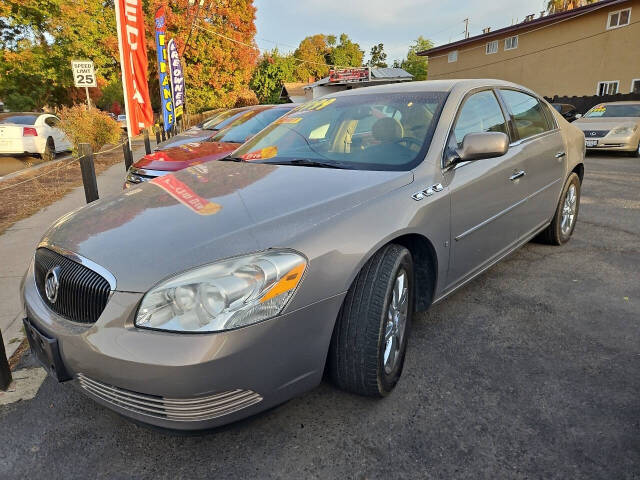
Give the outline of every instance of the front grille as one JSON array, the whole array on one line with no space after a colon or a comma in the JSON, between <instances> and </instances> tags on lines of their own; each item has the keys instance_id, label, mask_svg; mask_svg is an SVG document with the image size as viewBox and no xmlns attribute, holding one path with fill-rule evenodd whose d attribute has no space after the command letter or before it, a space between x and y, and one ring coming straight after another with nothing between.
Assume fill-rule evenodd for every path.
<instances>
[{"instance_id":1,"label":"front grille","mask_svg":"<svg viewBox=\"0 0 640 480\"><path fill-rule=\"evenodd\" d=\"M170 398L139 393L108 385L90 378L80 373L77 377L81 387L90 394L112 405L138 414L171 421L204 421L230 414L258 403L262 401L262 397L253 391L237 389L203 397L185 398Z\"/></svg>"},{"instance_id":2,"label":"front grille","mask_svg":"<svg viewBox=\"0 0 640 480\"><path fill-rule=\"evenodd\" d=\"M98 273L66 257L46 248L37 248L34 265L36 286L43 300L54 312L71 321L82 323L95 323L106 306L111 290L109 282ZM55 302L51 302L47 297L45 289L45 279L48 272L55 267L59 267L58 274L59 285Z\"/></svg>"},{"instance_id":3,"label":"front grille","mask_svg":"<svg viewBox=\"0 0 640 480\"><path fill-rule=\"evenodd\" d=\"M585 130L584 133L586 139L595 138L601 138L605 136L609 133L609 130Z\"/></svg>"}]
</instances>

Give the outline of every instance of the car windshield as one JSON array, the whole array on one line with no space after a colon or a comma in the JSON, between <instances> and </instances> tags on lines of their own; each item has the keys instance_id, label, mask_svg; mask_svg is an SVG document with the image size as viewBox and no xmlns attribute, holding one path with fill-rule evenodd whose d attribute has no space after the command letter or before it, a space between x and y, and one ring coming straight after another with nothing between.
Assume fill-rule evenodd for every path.
<instances>
[{"instance_id":1,"label":"car windshield","mask_svg":"<svg viewBox=\"0 0 640 480\"><path fill-rule=\"evenodd\" d=\"M247 110L243 110L231 109L233 110L228 110L217 115L204 121L201 125L201 129L212 130L220 130L226 126L236 118L242 115Z\"/></svg>"},{"instance_id":2,"label":"car windshield","mask_svg":"<svg viewBox=\"0 0 640 480\"><path fill-rule=\"evenodd\" d=\"M235 143L244 143L247 139L260 131L277 119L286 113L291 109L279 108L271 108L266 110L260 111L255 110L246 112L245 115L240 116L225 129L210 140L216 142Z\"/></svg>"},{"instance_id":3,"label":"car windshield","mask_svg":"<svg viewBox=\"0 0 640 480\"><path fill-rule=\"evenodd\" d=\"M640 104L624 104L620 105L610 104L600 104L589 110L585 115L586 118L601 117L640 117Z\"/></svg>"},{"instance_id":4,"label":"car windshield","mask_svg":"<svg viewBox=\"0 0 640 480\"><path fill-rule=\"evenodd\" d=\"M233 158L248 161L264 161L268 163L287 163L304 166L333 166L339 168L378 170L407 170L413 168L424 156L428 147L446 96L444 92L357 94L318 99L295 108L291 113L279 119L234 152Z\"/></svg>"},{"instance_id":5,"label":"car windshield","mask_svg":"<svg viewBox=\"0 0 640 480\"><path fill-rule=\"evenodd\" d=\"M118 120L126 120L126 115L118 115Z\"/></svg>"},{"instance_id":6,"label":"car windshield","mask_svg":"<svg viewBox=\"0 0 640 480\"><path fill-rule=\"evenodd\" d=\"M30 125L34 125L37 119L37 115L31 115L9 114L0 114L0 124L9 124Z\"/></svg>"}]
</instances>

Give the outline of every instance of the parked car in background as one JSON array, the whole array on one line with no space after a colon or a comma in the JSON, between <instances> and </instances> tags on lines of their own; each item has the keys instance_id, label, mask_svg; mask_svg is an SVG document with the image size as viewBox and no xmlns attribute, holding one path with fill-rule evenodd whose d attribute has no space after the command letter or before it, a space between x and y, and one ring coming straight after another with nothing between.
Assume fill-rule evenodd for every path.
<instances>
[{"instance_id":1,"label":"parked car in background","mask_svg":"<svg viewBox=\"0 0 640 480\"><path fill-rule=\"evenodd\" d=\"M72 144L63 131L58 127L60 120L54 115L42 113L13 113L0 113L0 154L7 155L31 155L36 154L47 160L53 159L56 153L71 150Z\"/></svg>"},{"instance_id":2,"label":"parked car in background","mask_svg":"<svg viewBox=\"0 0 640 480\"><path fill-rule=\"evenodd\" d=\"M184 131L177 135L170 138L156 146L155 151L164 150L182 145L187 143L202 142L207 140L213 136L219 131L227 126L251 107L241 107L227 110L223 110L213 115L197 125Z\"/></svg>"},{"instance_id":3,"label":"parked car in background","mask_svg":"<svg viewBox=\"0 0 640 480\"><path fill-rule=\"evenodd\" d=\"M71 380L90 397L125 416L162 427L185 430L211 428L269 409L318 385L326 373L340 389L377 398L390 394L401 375L414 312L428 309L536 236L558 246L569 241L577 221L584 166L584 136L535 93L514 83L489 80L440 80L386 85L342 91L302 105L258 133L226 159L197 165L89 204L59 219L45 234L22 283L27 337L36 355L59 381ZM356 130L362 135L357 146L351 141ZM121 252L135 252L135 261Z\"/></svg>"},{"instance_id":4,"label":"parked car in background","mask_svg":"<svg viewBox=\"0 0 640 480\"><path fill-rule=\"evenodd\" d=\"M578 113L576 108L574 105L561 103L553 103L551 104L567 121L572 122L581 117L581 114Z\"/></svg>"},{"instance_id":5,"label":"parked car in background","mask_svg":"<svg viewBox=\"0 0 640 480\"><path fill-rule=\"evenodd\" d=\"M127 119L125 114L119 114L117 117L117 121L122 129L126 132L127 130Z\"/></svg>"},{"instance_id":6,"label":"parked car in background","mask_svg":"<svg viewBox=\"0 0 640 480\"><path fill-rule=\"evenodd\" d=\"M572 123L584 132L587 150L622 151L634 157L640 157L640 101L623 101L617 102L602 103L593 107L581 118Z\"/></svg>"},{"instance_id":7,"label":"parked car in background","mask_svg":"<svg viewBox=\"0 0 640 480\"><path fill-rule=\"evenodd\" d=\"M216 134L208 139L198 142L190 142L157 151L151 154L146 155L132 165L128 170L124 187L126 188L168 173L177 171L198 164L223 158L237 148L248 139L294 108L295 104L284 104L282 105L269 105L246 107L228 117L216 126L225 126L220 130L212 131Z\"/></svg>"}]
</instances>

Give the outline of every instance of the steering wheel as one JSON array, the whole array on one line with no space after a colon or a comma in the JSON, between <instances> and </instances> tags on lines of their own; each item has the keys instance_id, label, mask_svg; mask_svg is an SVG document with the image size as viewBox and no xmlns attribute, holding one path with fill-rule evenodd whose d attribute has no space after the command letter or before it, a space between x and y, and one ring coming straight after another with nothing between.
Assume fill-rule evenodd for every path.
<instances>
[{"instance_id":1,"label":"steering wheel","mask_svg":"<svg viewBox=\"0 0 640 480\"><path fill-rule=\"evenodd\" d=\"M404 137L395 141L394 143L400 144L404 142L416 145L419 150L422 146L422 142L419 141L412 137Z\"/></svg>"}]
</instances>

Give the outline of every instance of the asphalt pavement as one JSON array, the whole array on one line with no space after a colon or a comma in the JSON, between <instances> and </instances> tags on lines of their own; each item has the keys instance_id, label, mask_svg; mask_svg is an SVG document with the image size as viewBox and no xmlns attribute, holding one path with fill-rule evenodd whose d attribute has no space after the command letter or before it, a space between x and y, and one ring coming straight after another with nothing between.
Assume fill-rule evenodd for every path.
<instances>
[{"instance_id":1,"label":"asphalt pavement","mask_svg":"<svg viewBox=\"0 0 640 480\"><path fill-rule=\"evenodd\" d=\"M336 478L461 478L480 479L568 478L640 479L640 160L618 156L588 156L579 220L572 240L562 248L530 243L415 321L402 378L393 394L380 401L347 394L325 382L314 390L275 409L227 427L192 436L180 436L137 425L94 403L72 386L47 378L34 399L0 407L0 478ZM22 366L34 361L27 355Z\"/></svg>"}]
</instances>

